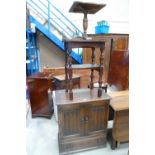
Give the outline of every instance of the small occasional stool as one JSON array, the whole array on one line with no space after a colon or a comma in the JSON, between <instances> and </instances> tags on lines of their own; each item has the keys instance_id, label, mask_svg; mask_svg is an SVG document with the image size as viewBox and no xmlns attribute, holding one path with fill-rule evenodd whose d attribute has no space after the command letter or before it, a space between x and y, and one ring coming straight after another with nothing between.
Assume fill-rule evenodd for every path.
<instances>
[{"instance_id":1,"label":"small occasional stool","mask_svg":"<svg viewBox=\"0 0 155 155\"><path fill-rule=\"evenodd\" d=\"M60 75L54 76L54 82L55 90L65 89L66 87L65 74ZM72 78L73 86L73 87L77 87L80 88L80 76L75 74L74 73Z\"/></svg>"}]
</instances>

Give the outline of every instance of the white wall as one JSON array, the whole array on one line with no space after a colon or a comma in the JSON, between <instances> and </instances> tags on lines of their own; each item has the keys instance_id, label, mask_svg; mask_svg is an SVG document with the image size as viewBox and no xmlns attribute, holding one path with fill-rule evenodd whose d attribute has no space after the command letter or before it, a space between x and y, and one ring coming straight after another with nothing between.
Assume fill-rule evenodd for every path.
<instances>
[{"instance_id":1,"label":"white wall","mask_svg":"<svg viewBox=\"0 0 155 155\"><path fill-rule=\"evenodd\" d=\"M82 2L102 3L103 3L107 6L95 14L93 15L88 15L88 21L89 21L87 33L95 33L95 27L97 23L97 21L103 20L107 20L109 22L110 26L110 33L129 33L129 0L79 0ZM76 0L51 0L51 4L52 2L59 10L63 12L65 16L67 16L82 32L83 30L82 24L83 18L83 14L73 13L69 13L69 10L72 5L74 1L78 1Z\"/></svg>"}]
</instances>

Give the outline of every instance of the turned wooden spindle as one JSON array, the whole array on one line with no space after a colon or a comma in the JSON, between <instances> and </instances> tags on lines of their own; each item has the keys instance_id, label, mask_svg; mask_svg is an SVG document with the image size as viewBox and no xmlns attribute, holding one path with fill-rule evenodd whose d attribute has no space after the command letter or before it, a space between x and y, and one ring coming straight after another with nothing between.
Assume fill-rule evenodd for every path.
<instances>
[{"instance_id":1,"label":"turned wooden spindle","mask_svg":"<svg viewBox=\"0 0 155 155\"><path fill-rule=\"evenodd\" d=\"M91 74L90 79L91 77L90 85L90 89L93 89L94 86L93 85L94 71L94 69L91 69ZM95 48L92 48L92 65L96 64L95 63Z\"/></svg>"},{"instance_id":2,"label":"turned wooden spindle","mask_svg":"<svg viewBox=\"0 0 155 155\"><path fill-rule=\"evenodd\" d=\"M83 24L83 28L84 32L83 37L86 38L87 38L87 32L88 24L87 13L84 13Z\"/></svg>"},{"instance_id":3,"label":"turned wooden spindle","mask_svg":"<svg viewBox=\"0 0 155 155\"><path fill-rule=\"evenodd\" d=\"M69 99L72 100L73 100L73 96L72 87L72 59L71 55L69 55L68 60L68 65L69 63L68 69L69 83Z\"/></svg>"},{"instance_id":4,"label":"turned wooden spindle","mask_svg":"<svg viewBox=\"0 0 155 155\"><path fill-rule=\"evenodd\" d=\"M103 55L103 50L105 49L101 48L100 49L100 54L101 52L100 57L100 63L99 76L99 84L98 93L98 97L101 97L102 95L102 82L103 68L103 58L104 60Z\"/></svg>"},{"instance_id":5,"label":"turned wooden spindle","mask_svg":"<svg viewBox=\"0 0 155 155\"><path fill-rule=\"evenodd\" d=\"M67 58L68 58L68 55L66 47L65 50L65 80L66 88L66 92L68 92L68 66L69 66Z\"/></svg>"}]
</instances>

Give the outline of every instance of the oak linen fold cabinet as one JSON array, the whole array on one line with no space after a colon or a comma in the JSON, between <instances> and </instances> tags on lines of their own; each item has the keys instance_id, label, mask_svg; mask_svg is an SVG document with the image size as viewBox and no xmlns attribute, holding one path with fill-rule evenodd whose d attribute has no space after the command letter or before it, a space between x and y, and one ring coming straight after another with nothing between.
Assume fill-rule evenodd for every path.
<instances>
[{"instance_id":1,"label":"oak linen fold cabinet","mask_svg":"<svg viewBox=\"0 0 155 155\"><path fill-rule=\"evenodd\" d=\"M91 90L87 88L84 88L80 89L74 89L73 91L74 95L74 99L72 100L69 99L69 94L64 90L58 90L54 92L53 101L57 106L58 112L58 129L59 129L58 133L59 153L63 155L64 154L66 154L73 153L90 149L105 147L106 146L107 136L107 127L109 108L109 102L110 98L106 93L102 92L102 96L100 97L97 96L98 89L96 88L95 88Z\"/></svg>"}]
</instances>

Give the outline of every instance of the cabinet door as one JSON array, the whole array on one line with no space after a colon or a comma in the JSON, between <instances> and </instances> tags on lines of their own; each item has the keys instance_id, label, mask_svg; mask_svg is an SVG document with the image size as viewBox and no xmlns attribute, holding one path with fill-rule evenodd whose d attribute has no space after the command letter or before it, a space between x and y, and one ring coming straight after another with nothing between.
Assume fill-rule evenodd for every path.
<instances>
[{"instance_id":1,"label":"cabinet door","mask_svg":"<svg viewBox=\"0 0 155 155\"><path fill-rule=\"evenodd\" d=\"M85 110L87 123L86 124L85 129L85 133L87 133L87 135L95 134L95 133L97 134L103 132L101 133L105 133L107 128L107 124L109 111L109 101L105 100L107 101L102 100L104 101L97 101L89 105L89 107Z\"/></svg>"},{"instance_id":2,"label":"cabinet door","mask_svg":"<svg viewBox=\"0 0 155 155\"><path fill-rule=\"evenodd\" d=\"M60 128L59 132L59 136L62 137L68 137L72 138L83 135L84 131L84 109L83 109L77 104L76 106L75 104L73 105L69 104L71 105L58 105L58 116L59 130Z\"/></svg>"}]
</instances>

